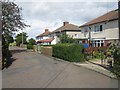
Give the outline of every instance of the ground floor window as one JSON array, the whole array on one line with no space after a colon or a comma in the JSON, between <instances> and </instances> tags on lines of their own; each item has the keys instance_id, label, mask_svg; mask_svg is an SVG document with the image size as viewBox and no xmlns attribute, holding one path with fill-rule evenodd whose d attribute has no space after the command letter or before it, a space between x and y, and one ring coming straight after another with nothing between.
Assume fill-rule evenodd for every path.
<instances>
[{"instance_id":1,"label":"ground floor window","mask_svg":"<svg viewBox=\"0 0 120 90\"><path fill-rule=\"evenodd\" d=\"M92 42L92 46L95 47L105 46L104 45L104 40L93 40Z\"/></svg>"}]
</instances>

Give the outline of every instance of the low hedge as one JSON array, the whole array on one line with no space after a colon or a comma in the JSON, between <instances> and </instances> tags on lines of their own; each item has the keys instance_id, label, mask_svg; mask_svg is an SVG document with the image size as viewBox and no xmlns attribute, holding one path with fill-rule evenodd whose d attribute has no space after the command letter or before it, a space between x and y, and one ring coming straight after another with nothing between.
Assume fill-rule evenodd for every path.
<instances>
[{"instance_id":1,"label":"low hedge","mask_svg":"<svg viewBox=\"0 0 120 90\"><path fill-rule=\"evenodd\" d=\"M114 73L120 80L120 48L117 48L114 53L113 58L114 56L114 64L113 67Z\"/></svg>"},{"instance_id":2,"label":"low hedge","mask_svg":"<svg viewBox=\"0 0 120 90\"><path fill-rule=\"evenodd\" d=\"M54 45L53 48L53 57L56 57L67 61L74 62L83 62L84 60L84 56L82 52L84 48L83 49L83 45L77 44L56 44L58 45Z\"/></svg>"},{"instance_id":3,"label":"low hedge","mask_svg":"<svg viewBox=\"0 0 120 90\"><path fill-rule=\"evenodd\" d=\"M27 49L33 49L33 45L29 44L27 45Z\"/></svg>"}]
</instances>

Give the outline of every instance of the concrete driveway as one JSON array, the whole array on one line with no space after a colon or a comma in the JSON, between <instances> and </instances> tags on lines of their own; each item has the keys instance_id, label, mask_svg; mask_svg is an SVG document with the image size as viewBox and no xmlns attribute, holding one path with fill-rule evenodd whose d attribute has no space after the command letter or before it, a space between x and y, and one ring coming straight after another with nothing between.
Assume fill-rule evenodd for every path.
<instances>
[{"instance_id":1,"label":"concrete driveway","mask_svg":"<svg viewBox=\"0 0 120 90\"><path fill-rule=\"evenodd\" d=\"M29 52L24 51L20 51L19 48L15 47L14 46L13 50L19 50L19 52L15 52L13 55L13 57L15 60L11 66L7 69L4 69L2 73L3 73L3 84L3 88L117 88L118 86L118 81L114 79L112 79L108 77L98 73L91 70L86 69L81 67L74 66L74 65L68 62L59 61L53 60L53 59L40 54L28 51Z\"/></svg>"}]
</instances>

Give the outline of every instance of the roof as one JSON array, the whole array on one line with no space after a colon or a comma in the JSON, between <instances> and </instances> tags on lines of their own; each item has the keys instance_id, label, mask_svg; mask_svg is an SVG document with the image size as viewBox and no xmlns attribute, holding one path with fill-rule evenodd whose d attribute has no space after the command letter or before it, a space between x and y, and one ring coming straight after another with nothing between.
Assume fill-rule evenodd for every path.
<instances>
[{"instance_id":1,"label":"roof","mask_svg":"<svg viewBox=\"0 0 120 90\"><path fill-rule=\"evenodd\" d=\"M36 39L38 37L46 36L50 34L51 32L49 30L45 30L45 32L37 36L36 35Z\"/></svg>"},{"instance_id":2,"label":"roof","mask_svg":"<svg viewBox=\"0 0 120 90\"><path fill-rule=\"evenodd\" d=\"M78 30L79 31L80 30L79 26L71 24L66 24L68 25L62 26L58 28L54 31L51 33L64 31L67 30L72 30L72 31L76 30L74 31Z\"/></svg>"},{"instance_id":3,"label":"roof","mask_svg":"<svg viewBox=\"0 0 120 90\"><path fill-rule=\"evenodd\" d=\"M94 24L107 21L116 20L118 19L118 9L111 11L97 18L90 21L86 23L81 26L79 27L81 27Z\"/></svg>"},{"instance_id":4,"label":"roof","mask_svg":"<svg viewBox=\"0 0 120 90\"><path fill-rule=\"evenodd\" d=\"M53 41L53 38L48 38L50 39L46 39L37 41L37 43L48 43Z\"/></svg>"}]
</instances>

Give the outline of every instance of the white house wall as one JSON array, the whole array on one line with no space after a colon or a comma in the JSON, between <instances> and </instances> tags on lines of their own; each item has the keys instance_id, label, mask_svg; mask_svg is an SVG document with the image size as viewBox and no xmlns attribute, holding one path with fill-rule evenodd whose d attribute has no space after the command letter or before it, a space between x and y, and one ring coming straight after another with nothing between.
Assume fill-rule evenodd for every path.
<instances>
[{"instance_id":1,"label":"white house wall","mask_svg":"<svg viewBox=\"0 0 120 90\"><path fill-rule=\"evenodd\" d=\"M75 39L82 37L81 36L81 32L77 32L69 31L65 33L67 34L67 35L74 38ZM75 34L76 34L76 35L75 36Z\"/></svg>"},{"instance_id":2,"label":"white house wall","mask_svg":"<svg viewBox=\"0 0 120 90\"><path fill-rule=\"evenodd\" d=\"M102 39L102 38L105 38L106 40L111 40L111 39L119 39L119 29L118 29L118 20L110 21L106 23L104 21L103 23L99 23L99 25L103 25L103 31L102 32L94 32L94 26L98 24L95 24L90 26L91 27L91 38L101 38ZM85 27L82 28L83 31L83 33L81 33L80 38L88 38L89 37L89 33L87 32L86 35L85 34L84 30L85 30ZM85 37L86 36L86 37Z\"/></svg>"}]
</instances>

